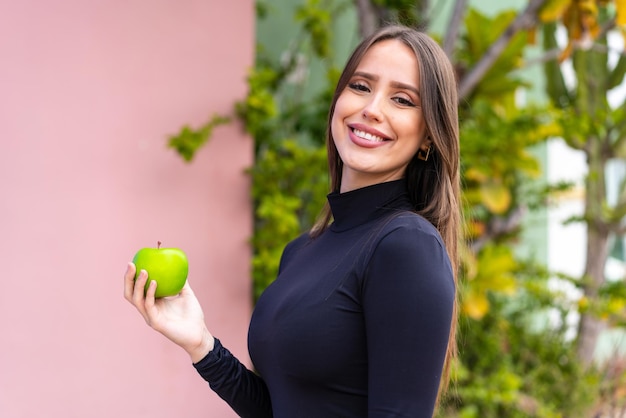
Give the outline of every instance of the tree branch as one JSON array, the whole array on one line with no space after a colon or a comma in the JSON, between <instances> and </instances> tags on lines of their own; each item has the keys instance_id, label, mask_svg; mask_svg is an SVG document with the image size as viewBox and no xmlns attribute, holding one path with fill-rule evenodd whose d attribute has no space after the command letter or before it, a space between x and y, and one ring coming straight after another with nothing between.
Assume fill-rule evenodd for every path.
<instances>
[{"instance_id":1,"label":"tree branch","mask_svg":"<svg viewBox=\"0 0 626 418\"><path fill-rule=\"evenodd\" d=\"M479 252L482 247L487 243L496 239L497 238L512 232L519 228L525 215L528 212L526 206L518 206L506 217L495 217L488 222L486 232L481 236L470 244L470 248L475 254Z\"/></svg>"},{"instance_id":2,"label":"tree branch","mask_svg":"<svg viewBox=\"0 0 626 418\"><path fill-rule=\"evenodd\" d=\"M448 28L443 45L444 51L450 60L453 58L454 46L456 42L463 17L465 15L465 11L467 7L467 0L456 0L453 11L449 23Z\"/></svg>"},{"instance_id":3,"label":"tree branch","mask_svg":"<svg viewBox=\"0 0 626 418\"><path fill-rule=\"evenodd\" d=\"M517 16L514 20L494 43L490 47L479 61L467 74L460 82L459 89L459 99L464 99L476 86L499 57L515 34L522 30L532 27L536 23L538 10L547 0L530 0L525 10Z\"/></svg>"},{"instance_id":4,"label":"tree branch","mask_svg":"<svg viewBox=\"0 0 626 418\"><path fill-rule=\"evenodd\" d=\"M423 30L425 30L430 27L430 17L429 13L430 9L430 0L416 0L417 8L419 15L418 21L420 22L419 25Z\"/></svg>"},{"instance_id":5,"label":"tree branch","mask_svg":"<svg viewBox=\"0 0 626 418\"><path fill-rule=\"evenodd\" d=\"M560 48L554 48L546 51L543 55L530 59L526 60L523 66L523 69L526 69L535 65L544 64L549 61L558 59L562 51ZM595 43L591 48L592 49L601 52L608 52L612 51L616 53L621 55L626 56L626 51L613 49L604 45ZM574 45L572 50L581 49L578 45Z\"/></svg>"},{"instance_id":6,"label":"tree branch","mask_svg":"<svg viewBox=\"0 0 626 418\"><path fill-rule=\"evenodd\" d=\"M542 55L525 61L523 68L528 68L534 65L540 64L544 64L549 61L557 60L560 55L562 51L560 48L555 48L548 50Z\"/></svg>"},{"instance_id":7,"label":"tree branch","mask_svg":"<svg viewBox=\"0 0 626 418\"><path fill-rule=\"evenodd\" d=\"M359 34L362 39L368 36L374 32L378 27L379 22L379 18L374 6L370 0L355 0L355 5L356 5L359 24Z\"/></svg>"}]
</instances>

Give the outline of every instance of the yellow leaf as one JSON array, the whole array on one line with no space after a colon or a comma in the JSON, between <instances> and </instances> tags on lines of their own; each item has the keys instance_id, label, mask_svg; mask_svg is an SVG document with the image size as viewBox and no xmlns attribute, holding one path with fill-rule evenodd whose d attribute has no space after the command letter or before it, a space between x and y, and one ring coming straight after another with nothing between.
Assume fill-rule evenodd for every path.
<instances>
[{"instance_id":1,"label":"yellow leaf","mask_svg":"<svg viewBox=\"0 0 626 418\"><path fill-rule=\"evenodd\" d=\"M536 45L537 39L536 41L536 36L537 28L534 26L527 30L527 38L528 44L532 45Z\"/></svg>"},{"instance_id":2,"label":"yellow leaf","mask_svg":"<svg viewBox=\"0 0 626 418\"><path fill-rule=\"evenodd\" d=\"M465 177L469 180L474 180L480 182L486 181L488 177L485 173L473 167L472 168L468 168L465 173Z\"/></svg>"},{"instance_id":3,"label":"yellow leaf","mask_svg":"<svg viewBox=\"0 0 626 418\"><path fill-rule=\"evenodd\" d=\"M573 45L572 41L569 41L566 47L561 53L558 58L558 63L562 63L567 59L569 58L573 51Z\"/></svg>"},{"instance_id":4,"label":"yellow leaf","mask_svg":"<svg viewBox=\"0 0 626 418\"><path fill-rule=\"evenodd\" d=\"M516 287L517 289L515 278L512 274L503 274L499 276L494 277L490 284L490 290L504 294L510 296L516 293Z\"/></svg>"},{"instance_id":5,"label":"yellow leaf","mask_svg":"<svg viewBox=\"0 0 626 418\"><path fill-rule=\"evenodd\" d=\"M491 291L510 295L514 294L516 290L516 281L514 275L509 272L497 271L490 275L483 271L479 271L476 281L480 282L480 288Z\"/></svg>"},{"instance_id":6,"label":"yellow leaf","mask_svg":"<svg viewBox=\"0 0 626 418\"><path fill-rule=\"evenodd\" d=\"M504 214L509 208L512 200L510 191L504 186L491 181L490 183L482 185L480 189L481 197L483 203L487 208L489 210L495 214Z\"/></svg>"},{"instance_id":7,"label":"yellow leaf","mask_svg":"<svg viewBox=\"0 0 626 418\"><path fill-rule=\"evenodd\" d=\"M598 12L598 10L597 5L595 0L580 0L576 2L576 3L581 13L585 14L589 14L597 16Z\"/></svg>"},{"instance_id":8,"label":"yellow leaf","mask_svg":"<svg viewBox=\"0 0 626 418\"><path fill-rule=\"evenodd\" d=\"M479 265L478 274L476 278L476 284L474 289L479 288L484 291L486 290L511 295L515 293L517 287L515 277L512 272L516 269L516 262L510 249L504 247L488 245L483 248L479 255Z\"/></svg>"},{"instance_id":9,"label":"yellow leaf","mask_svg":"<svg viewBox=\"0 0 626 418\"><path fill-rule=\"evenodd\" d=\"M618 299L614 298L616 299L611 299L607 304L607 311L610 313L615 314L619 313L623 311L625 306L626 306L626 301L623 299Z\"/></svg>"},{"instance_id":10,"label":"yellow leaf","mask_svg":"<svg viewBox=\"0 0 626 418\"><path fill-rule=\"evenodd\" d=\"M616 17L616 25L624 30L626 29L626 0L615 0L615 5L617 14Z\"/></svg>"},{"instance_id":11,"label":"yellow leaf","mask_svg":"<svg viewBox=\"0 0 626 418\"><path fill-rule=\"evenodd\" d=\"M577 6L573 4L565 10L561 20L563 24L567 30L568 36L568 48L571 48L572 41L576 41L581 39L583 30L582 30L580 22L580 10L576 7Z\"/></svg>"},{"instance_id":12,"label":"yellow leaf","mask_svg":"<svg viewBox=\"0 0 626 418\"><path fill-rule=\"evenodd\" d=\"M474 238L480 236L484 234L486 230L486 226L484 222L476 221L471 221L466 223L466 233L470 238Z\"/></svg>"},{"instance_id":13,"label":"yellow leaf","mask_svg":"<svg viewBox=\"0 0 626 418\"><path fill-rule=\"evenodd\" d=\"M547 0L541 8L539 12L539 17L542 22L552 22L557 20L561 18L566 9L569 7L573 0Z\"/></svg>"},{"instance_id":14,"label":"yellow leaf","mask_svg":"<svg viewBox=\"0 0 626 418\"><path fill-rule=\"evenodd\" d=\"M563 129L561 125L556 123L550 123L546 124L542 124L537 130L537 135L540 137L554 137L563 135Z\"/></svg>"},{"instance_id":15,"label":"yellow leaf","mask_svg":"<svg viewBox=\"0 0 626 418\"><path fill-rule=\"evenodd\" d=\"M464 270L463 279L468 282L474 279L477 274L478 268L478 262L475 255L472 251L465 243L461 243L459 247L460 258Z\"/></svg>"},{"instance_id":16,"label":"yellow leaf","mask_svg":"<svg viewBox=\"0 0 626 418\"><path fill-rule=\"evenodd\" d=\"M489 310L490 306L489 302L485 294L480 294L473 292L471 292L464 298L462 306L462 310L465 314L471 318L476 320L480 320Z\"/></svg>"}]
</instances>

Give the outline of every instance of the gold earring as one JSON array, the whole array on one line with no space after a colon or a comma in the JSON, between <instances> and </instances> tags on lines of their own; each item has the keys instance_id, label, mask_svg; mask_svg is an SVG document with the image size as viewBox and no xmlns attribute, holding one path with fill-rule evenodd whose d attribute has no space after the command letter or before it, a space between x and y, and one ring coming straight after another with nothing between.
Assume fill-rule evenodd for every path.
<instances>
[{"instance_id":1,"label":"gold earring","mask_svg":"<svg viewBox=\"0 0 626 418\"><path fill-rule=\"evenodd\" d=\"M423 161L427 161L428 160L431 148L431 146L429 145L426 151L419 149L417 154L417 158Z\"/></svg>"}]
</instances>

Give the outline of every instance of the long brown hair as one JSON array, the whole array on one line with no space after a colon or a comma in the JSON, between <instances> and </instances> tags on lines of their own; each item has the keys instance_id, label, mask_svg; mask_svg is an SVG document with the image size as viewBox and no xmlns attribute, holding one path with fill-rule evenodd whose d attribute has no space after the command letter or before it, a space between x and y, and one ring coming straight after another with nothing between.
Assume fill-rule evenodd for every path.
<instances>
[{"instance_id":1,"label":"long brown hair","mask_svg":"<svg viewBox=\"0 0 626 418\"><path fill-rule=\"evenodd\" d=\"M458 246L460 226L460 161L457 97L457 84L453 68L448 58L439 45L427 35L414 29L397 25L390 25L382 28L362 41L356 48L350 57L341 75L334 93L329 113L326 135L331 191L340 190L343 163L334 144L331 128L331 124L337 99L346 87L363 57L374 44L386 40L393 39L401 41L413 50L417 59L420 82L419 86L423 116L426 124L426 133L432 140L431 150L427 161L420 160L416 154L408 165L406 172L409 195L416 212L424 217L436 227L442 237L453 268L455 286L457 286L458 264ZM457 353L456 333L458 302L455 298L448 346L440 388L445 390L449 380L450 366ZM332 217L327 203L318 220L311 230L311 235L315 237L321 234L328 226Z\"/></svg>"}]
</instances>

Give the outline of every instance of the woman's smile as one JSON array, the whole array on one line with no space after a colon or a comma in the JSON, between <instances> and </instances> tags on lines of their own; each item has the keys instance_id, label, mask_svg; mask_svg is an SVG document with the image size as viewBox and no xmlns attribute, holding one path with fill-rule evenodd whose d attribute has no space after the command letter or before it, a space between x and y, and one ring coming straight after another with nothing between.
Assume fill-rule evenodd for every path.
<instances>
[{"instance_id":1,"label":"woman's smile","mask_svg":"<svg viewBox=\"0 0 626 418\"><path fill-rule=\"evenodd\" d=\"M367 147L376 147L382 145L387 141L391 141L391 139L381 132L373 128L371 128L362 124L353 124L348 126L351 129L350 138L355 144L360 146Z\"/></svg>"}]
</instances>

